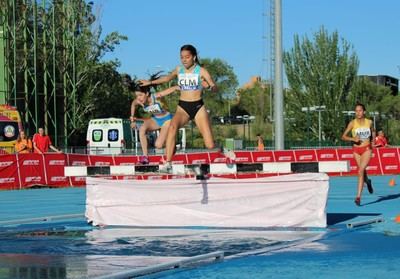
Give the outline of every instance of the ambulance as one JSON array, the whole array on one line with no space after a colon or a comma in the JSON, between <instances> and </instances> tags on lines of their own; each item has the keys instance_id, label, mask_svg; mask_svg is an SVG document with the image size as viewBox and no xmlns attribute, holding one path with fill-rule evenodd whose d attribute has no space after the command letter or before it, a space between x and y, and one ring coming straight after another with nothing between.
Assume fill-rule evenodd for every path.
<instances>
[{"instance_id":1,"label":"ambulance","mask_svg":"<svg viewBox=\"0 0 400 279\"><path fill-rule=\"evenodd\" d=\"M87 146L88 154L103 155L116 155L120 154L125 153L126 149L129 149L134 141L134 137L133 130L131 129L129 120L118 118L105 118L103 119L94 119L90 120L88 127L87 134Z\"/></svg>"}]
</instances>

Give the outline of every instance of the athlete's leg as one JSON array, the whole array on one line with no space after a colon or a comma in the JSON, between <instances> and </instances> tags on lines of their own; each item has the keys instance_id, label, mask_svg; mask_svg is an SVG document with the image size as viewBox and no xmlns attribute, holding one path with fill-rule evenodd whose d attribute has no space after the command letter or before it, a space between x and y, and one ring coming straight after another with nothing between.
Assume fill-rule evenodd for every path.
<instances>
[{"instance_id":1,"label":"athlete's leg","mask_svg":"<svg viewBox=\"0 0 400 279\"><path fill-rule=\"evenodd\" d=\"M140 141L142 148L143 154L144 156L148 156L148 149L147 132L152 131L154 131L160 129L159 125L154 120L150 118L145 120L144 121L143 125L140 127L139 132Z\"/></svg>"},{"instance_id":2,"label":"athlete's leg","mask_svg":"<svg viewBox=\"0 0 400 279\"><path fill-rule=\"evenodd\" d=\"M166 160L167 162L171 162L175 149L176 139L176 135L179 129L180 128L184 126L189 120L189 116L188 115L182 108L178 106L173 118L171 120L167 134L166 145Z\"/></svg>"},{"instance_id":3,"label":"athlete's leg","mask_svg":"<svg viewBox=\"0 0 400 279\"><path fill-rule=\"evenodd\" d=\"M366 150L362 155L356 154L358 153L353 153L358 167L358 182L357 193L357 197L360 198L362 193L364 182L364 173L366 169L370 160L371 154L371 150Z\"/></svg>"},{"instance_id":4,"label":"athlete's leg","mask_svg":"<svg viewBox=\"0 0 400 279\"><path fill-rule=\"evenodd\" d=\"M163 147L163 146L166 140L167 135L171 120L167 120L160 129L159 135L155 143L155 147L158 149L164 148Z\"/></svg>"},{"instance_id":5,"label":"athlete's leg","mask_svg":"<svg viewBox=\"0 0 400 279\"><path fill-rule=\"evenodd\" d=\"M205 107L206 106L202 106L199 110L196 115L194 120L203 138L206 148L210 149L214 148L215 145L212 133L211 125L210 123L209 116Z\"/></svg>"},{"instance_id":6,"label":"athlete's leg","mask_svg":"<svg viewBox=\"0 0 400 279\"><path fill-rule=\"evenodd\" d=\"M140 127L139 132L139 136L140 142L142 149L143 155L146 156L148 155L148 146L147 135L147 131L150 125L150 119L146 119L145 121L144 119L143 125Z\"/></svg>"},{"instance_id":7,"label":"athlete's leg","mask_svg":"<svg viewBox=\"0 0 400 279\"><path fill-rule=\"evenodd\" d=\"M372 195L373 191L372 184L370 179L368 178L366 168L367 168L372 155L372 151L371 149L367 149L361 156L361 164L363 168L364 169L362 174L363 176L363 180L367 185L368 190Z\"/></svg>"}]
</instances>

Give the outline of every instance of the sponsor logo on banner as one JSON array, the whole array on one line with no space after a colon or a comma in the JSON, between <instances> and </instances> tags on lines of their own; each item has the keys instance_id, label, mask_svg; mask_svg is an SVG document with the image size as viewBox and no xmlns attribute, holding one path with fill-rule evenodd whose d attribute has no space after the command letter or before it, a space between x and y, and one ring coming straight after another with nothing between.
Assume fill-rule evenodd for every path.
<instances>
[{"instance_id":1,"label":"sponsor logo on banner","mask_svg":"<svg viewBox=\"0 0 400 279\"><path fill-rule=\"evenodd\" d=\"M222 163L226 162L226 158L225 158L217 157L219 158L215 158L213 162L216 163Z\"/></svg>"},{"instance_id":2,"label":"sponsor logo on banner","mask_svg":"<svg viewBox=\"0 0 400 279\"><path fill-rule=\"evenodd\" d=\"M320 157L321 158L325 158L323 159L330 158L334 158L334 154L328 153L323 153L325 154L321 154Z\"/></svg>"},{"instance_id":3,"label":"sponsor logo on banner","mask_svg":"<svg viewBox=\"0 0 400 279\"><path fill-rule=\"evenodd\" d=\"M349 158L353 158L353 154L342 154L341 157L342 159Z\"/></svg>"},{"instance_id":4,"label":"sponsor logo on banner","mask_svg":"<svg viewBox=\"0 0 400 279\"><path fill-rule=\"evenodd\" d=\"M279 156L278 160L281 161L289 161L293 158L290 156Z\"/></svg>"},{"instance_id":5,"label":"sponsor logo on banner","mask_svg":"<svg viewBox=\"0 0 400 279\"><path fill-rule=\"evenodd\" d=\"M394 153L383 153L382 156L382 158L392 158L396 156L396 154Z\"/></svg>"},{"instance_id":6,"label":"sponsor logo on banner","mask_svg":"<svg viewBox=\"0 0 400 279\"><path fill-rule=\"evenodd\" d=\"M313 155L301 155L300 157L299 155L299 160L309 160L313 158Z\"/></svg>"},{"instance_id":7,"label":"sponsor logo on banner","mask_svg":"<svg viewBox=\"0 0 400 279\"><path fill-rule=\"evenodd\" d=\"M236 162L245 162L249 161L249 158L247 157L237 157L233 160Z\"/></svg>"},{"instance_id":8,"label":"sponsor logo on banner","mask_svg":"<svg viewBox=\"0 0 400 279\"><path fill-rule=\"evenodd\" d=\"M27 177L25 178L25 182L40 182L41 180L41 176L34 176L32 177Z\"/></svg>"},{"instance_id":9,"label":"sponsor logo on banner","mask_svg":"<svg viewBox=\"0 0 400 279\"><path fill-rule=\"evenodd\" d=\"M11 178L0 178L0 184L7 183L13 183L15 182L15 178L13 177L9 177Z\"/></svg>"},{"instance_id":10,"label":"sponsor logo on banner","mask_svg":"<svg viewBox=\"0 0 400 279\"><path fill-rule=\"evenodd\" d=\"M50 160L49 163L49 165L63 165L61 166L65 165L65 160Z\"/></svg>"},{"instance_id":11,"label":"sponsor logo on banner","mask_svg":"<svg viewBox=\"0 0 400 279\"><path fill-rule=\"evenodd\" d=\"M352 170L356 170L357 168L357 166L351 166L350 169Z\"/></svg>"},{"instance_id":12,"label":"sponsor logo on banner","mask_svg":"<svg viewBox=\"0 0 400 279\"><path fill-rule=\"evenodd\" d=\"M97 162L96 161L95 166L110 166L110 162Z\"/></svg>"},{"instance_id":13,"label":"sponsor logo on banner","mask_svg":"<svg viewBox=\"0 0 400 279\"><path fill-rule=\"evenodd\" d=\"M200 159L196 160L194 160L193 159L192 164L203 164L207 163L207 160L205 159Z\"/></svg>"},{"instance_id":14,"label":"sponsor logo on banner","mask_svg":"<svg viewBox=\"0 0 400 279\"><path fill-rule=\"evenodd\" d=\"M265 156L263 157L259 157L255 160L258 162L263 161L271 161L271 157L269 156Z\"/></svg>"},{"instance_id":15,"label":"sponsor logo on banner","mask_svg":"<svg viewBox=\"0 0 400 279\"><path fill-rule=\"evenodd\" d=\"M85 166L86 165L86 161L73 161L72 164L72 166Z\"/></svg>"},{"instance_id":16,"label":"sponsor logo on banner","mask_svg":"<svg viewBox=\"0 0 400 279\"><path fill-rule=\"evenodd\" d=\"M388 165L383 168L386 170L394 170L398 169L398 166L396 165Z\"/></svg>"},{"instance_id":17,"label":"sponsor logo on banner","mask_svg":"<svg viewBox=\"0 0 400 279\"><path fill-rule=\"evenodd\" d=\"M13 161L3 161L5 162L0 162L0 167L7 167L13 164Z\"/></svg>"},{"instance_id":18,"label":"sponsor logo on banner","mask_svg":"<svg viewBox=\"0 0 400 279\"><path fill-rule=\"evenodd\" d=\"M162 178L162 176L148 176L147 179L150 180L161 180Z\"/></svg>"},{"instance_id":19,"label":"sponsor logo on banner","mask_svg":"<svg viewBox=\"0 0 400 279\"><path fill-rule=\"evenodd\" d=\"M39 160L25 160L23 163L24 166L31 165L39 165Z\"/></svg>"},{"instance_id":20,"label":"sponsor logo on banner","mask_svg":"<svg viewBox=\"0 0 400 279\"><path fill-rule=\"evenodd\" d=\"M58 176L54 176L49 179L53 182L62 182L66 181L66 177Z\"/></svg>"}]
</instances>

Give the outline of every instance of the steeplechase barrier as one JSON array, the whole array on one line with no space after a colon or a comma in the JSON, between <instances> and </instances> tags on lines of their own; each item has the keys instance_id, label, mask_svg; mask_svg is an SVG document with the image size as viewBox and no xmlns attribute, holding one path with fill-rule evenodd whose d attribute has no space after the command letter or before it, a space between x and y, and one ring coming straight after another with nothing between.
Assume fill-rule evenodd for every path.
<instances>
[{"instance_id":1,"label":"steeplechase barrier","mask_svg":"<svg viewBox=\"0 0 400 279\"><path fill-rule=\"evenodd\" d=\"M65 176L64 167L80 166L97 167L126 166L132 172L132 167L137 165L140 156L125 155L111 156L72 154L59 154L49 153L44 155L34 154L14 154L0 155L0 190L21 189L39 185L54 187L86 186L86 176ZM235 161L236 169L226 166L231 172L223 175L230 178L263 177L279 174L268 170L265 164L269 163L268 168L272 168L275 163L285 163L287 169L294 167L300 167L302 163L318 163L318 170L321 171L322 162L349 161L349 171L331 172L325 169L329 175L357 175L357 167L351 148L341 148L339 149L317 149L270 151L235 151L236 157ZM372 175L400 174L400 147L374 149L370 163L367 169L368 173ZM173 159L174 165L203 164L216 165L217 168L221 168L223 164L227 165L226 158L216 152L177 154ZM140 174L135 168L135 175L117 175L111 178L120 179L130 178L143 179L165 179L181 177L183 175L170 175ZM247 172L241 170L249 164L258 164L258 168L262 167L261 171ZM158 164L161 159L161 155L150 156L150 164Z\"/></svg>"}]
</instances>

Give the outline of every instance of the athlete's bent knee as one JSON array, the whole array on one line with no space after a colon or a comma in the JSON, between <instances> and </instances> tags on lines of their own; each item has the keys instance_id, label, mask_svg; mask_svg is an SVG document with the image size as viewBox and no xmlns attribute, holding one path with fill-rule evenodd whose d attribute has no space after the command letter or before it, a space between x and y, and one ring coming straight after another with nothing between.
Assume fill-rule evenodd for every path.
<instances>
[{"instance_id":1,"label":"athlete's bent knee","mask_svg":"<svg viewBox=\"0 0 400 279\"><path fill-rule=\"evenodd\" d=\"M155 144L155 148L159 149L163 148L163 143L159 142L156 141Z\"/></svg>"}]
</instances>

